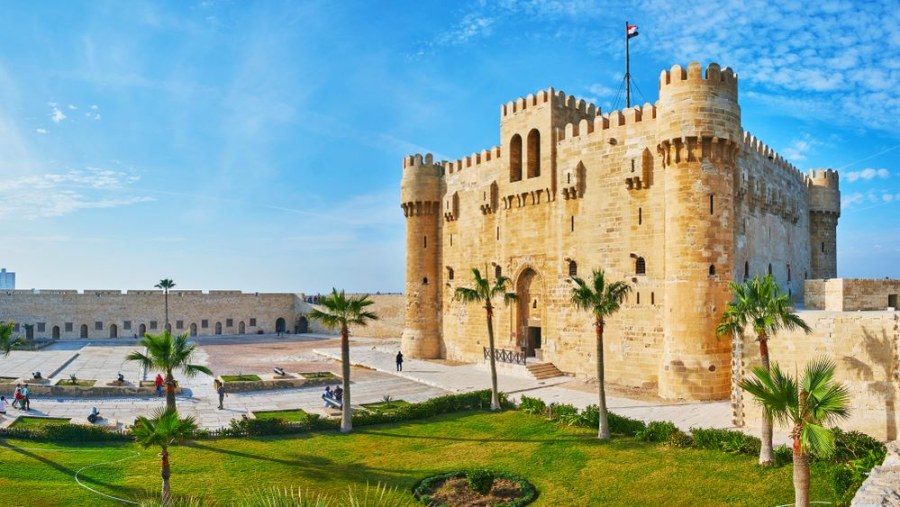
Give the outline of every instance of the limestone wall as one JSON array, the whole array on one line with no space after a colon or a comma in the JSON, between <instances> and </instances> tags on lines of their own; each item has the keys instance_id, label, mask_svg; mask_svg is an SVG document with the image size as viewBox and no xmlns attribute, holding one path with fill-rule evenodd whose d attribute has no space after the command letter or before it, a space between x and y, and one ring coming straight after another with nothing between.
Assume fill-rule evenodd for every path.
<instances>
[{"instance_id":1,"label":"limestone wall","mask_svg":"<svg viewBox=\"0 0 900 507\"><path fill-rule=\"evenodd\" d=\"M406 301L404 294L375 294L368 297L375 303L368 308L378 315L379 319L366 326L351 329L351 335L378 338L399 338L403 331ZM331 334L338 334L339 330L326 328L317 321L308 321L308 329L310 333ZM298 316L307 314L314 306L309 304L302 300L298 300L296 312Z\"/></svg>"},{"instance_id":2,"label":"limestone wall","mask_svg":"<svg viewBox=\"0 0 900 507\"><path fill-rule=\"evenodd\" d=\"M43 290L38 293L31 291L0 292L0 320L14 321L21 325L34 324L34 337L61 338L105 338L141 335L141 330L151 333L162 332L165 319L164 292L147 290L122 292L114 290L86 290L82 293L71 291ZM242 293L238 291L169 291L169 318L173 333L189 333L202 335L275 332L277 319L284 319L285 329L292 330L296 319L294 311L296 294Z\"/></svg>"},{"instance_id":3,"label":"limestone wall","mask_svg":"<svg viewBox=\"0 0 900 507\"><path fill-rule=\"evenodd\" d=\"M889 307L897 308L900 291L900 280L892 279L830 279L826 280L811 280L807 282L807 290L812 291L812 298L808 297L806 301L806 308L834 311L884 310Z\"/></svg>"},{"instance_id":4,"label":"limestone wall","mask_svg":"<svg viewBox=\"0 0 900 507\"><path fill-rule=\"evenodd\" d=\"M790 372L801 371L810 360L825 355L837 363L836 379L844 383L851 391L851 415L848 421L840 423L841 428L861 431L883 440L897 439L900 425L900 413L897 409L900 399L900 312L853 312L801 311L797 313L813 328L812 334L806 335L801 331L779 333L769 341L770 358ZM754 337L746 337L744 343L744 376L750 375L752 368L759 365L759 349ZM758 427L762 413L757 404L744 394L744 416L749 425Z\"/></svg>"}]
</instances>

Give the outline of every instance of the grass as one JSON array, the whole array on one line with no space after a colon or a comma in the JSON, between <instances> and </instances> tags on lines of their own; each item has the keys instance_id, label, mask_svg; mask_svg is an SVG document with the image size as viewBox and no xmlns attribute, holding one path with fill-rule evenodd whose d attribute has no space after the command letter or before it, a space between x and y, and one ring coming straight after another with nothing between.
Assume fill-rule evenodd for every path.
<instances>
[{"instance_id":1,"label":"grass","mask_svg":"<svg viewBox=\"0 0 900 507\"><path fill-rule=\"evenodd\" d=\"M70 379L62 379L55 384L58 386L75 386L90 387L96 385L96 380L90 380L76 379L74 382Z\"/></svg>"},{"instance_id":2,"label":"grass","mask_svg":"<svg viewBox=\"0 0 900 507\"><path fill-rule=\"evenodd\" d=\"M239 382L256 381L260 381L261 379L258 375L252 374L243 374L239 375L222 375L221 378L223 382Z\"/></svg>"},{"instance_id":3,"label":"grass","mask_svg":"<svg viewBox=\"0 0 900 507\"><path fill-rule=\"evenodd\" d=\"M406 401L402 400L393 400L388 402L378 402L374 403L362 404L362 406L373 412L385 413L394 411L402 407L410 405L410 403Z\"/></svg>"},{"instance_id":4,"label":"grass","mask_svg":"<svg viewBox=\"0 0 900 507\"><path fill-rule=\"evenodd\" d=\"M304 378L309 379L337 379L338 377L332 373L327 371L325 372L306 372L300 373Z\"/></svg>"},{"instance_id":5,"label":"grass","mask_svg":"<svg viewBox=\"0 0 900 507\"><path fill-rule=\"evenodd\" d=\"M19 428L26 427L36 427L52 425L68 424L71 419L43 417L25 416L19 416L12 426Z\"/></svg>"},{"instance_id":6,"label":"grass","mask_svg":"<svg viewBox=\"0 0 900 507\"><path fill-rule=\"evenodd\" d=\"M301 421L306 420L309 416L309 414L303 410L299 409L295 409L291 410L267 411L254 412L255 419L274 419L278 418L290 421Z\"/></svg>"},{"instance_id":7,"label":"grass","mask_svg":"<svg viewBox=\"0 0 900 507\"><path fill-rule=\"evenodd\" d=\"M14 382L17 378L18 377L0 377L0 384L10 384Z\"/></svg>"},{"instance_id":8,"label":"grass","mask_svg":"<svg viewBox=\"0 0 900 507\"><path fill-rule=\"evenodd\" d=\"M489 468L517 474L533 483L540 493L534 506L579 505L775 505L793 502L791 466L765 470L757 466L755 457L691 449L672 449L621 437L602 444L592 429L568 428L522 412L509 411L500 413L465 412L408 423L363 427L346 436L335 431L289 436L198 441L170 448L173 492L178 495L203 494L211 505L227 505L245 493L248 484L309 489L335 496L344 495L348 486L383 483L407 493L419 479L456 469ZM82 481L101 492L127 498L143 497L159 483L159 460L156 449L144 450L132 444L73 444L66 446L9 439L0 441L1 491L27 491L30 506L115 505L76 486L72 478L74 471L91 464L127 458L136 451L139 455L124 462L83 469ZM824 465L816 463L812 471L812 500L833 501Z\"/></svg>"}]
</instances>

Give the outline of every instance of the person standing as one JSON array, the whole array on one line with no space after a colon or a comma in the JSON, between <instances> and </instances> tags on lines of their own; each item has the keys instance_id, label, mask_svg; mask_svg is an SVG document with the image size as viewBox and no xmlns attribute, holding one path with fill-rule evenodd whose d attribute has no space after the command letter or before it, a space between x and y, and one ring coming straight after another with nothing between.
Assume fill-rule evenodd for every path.
<instances>
[{"instance_id":1,"label":"person standing","mask_svg":"<svg viewBox=\"0 0 900 507\"><path fill-rule=\"evenodd\" d=\"M158 373L155 380L155 385L158 398L163 396L163 385L164 381L162 375Z\"/></svg>"},{"instance_id":2,"label":"person standing","mask_svg":"<svg viewBox=\"0 0 900 507\"><path fill-rule=\"evenodd\" d=\"M219 403L218 409L224 409L223 402L226 395L224 385L224 383L217 381L217 388L216 390L218 395Z\"/></svg>"},{"instance_id":3,"label":"person standing","mask_svg":"<svg viewBox=\"0 0 900 507\"><path fill-rule=\"evenodd\" d=\"M21 385L17 384L14 392L12 406L14 408L20 408L23 402L22 400Z\"/></svg>"},{"instance_id":4,"label":"person standing","mask_svg":"<svg viewBox=\"0 0 900 507\"><path fill-rule=\"evenodd\" d=\"M26 411L30 411L30 391L26 382L22 390L22 398L21 409Z\"/></svg>"},{"instance_id":5,"label":"person standing","mask_svg":"<svg viewBox=\"0 0 900 507\"><path fill-rule=\"evenodd\" d=\"M397 372L402 371L403 357L402 352L398 350L398 354L396 356L396 368Z\"/></svg>"}]
</instances>

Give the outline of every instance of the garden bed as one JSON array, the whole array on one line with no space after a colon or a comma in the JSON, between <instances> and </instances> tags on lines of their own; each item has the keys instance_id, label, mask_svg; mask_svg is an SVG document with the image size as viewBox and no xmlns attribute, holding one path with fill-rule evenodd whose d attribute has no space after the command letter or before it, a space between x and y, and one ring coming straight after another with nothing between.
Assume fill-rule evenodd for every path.
<instances>
[{"instance_id":1,"label":"garden bed","mask_svg":"<svg viewBox=\"0 0 900 507\"><path fill-rule=\"evenodd\" d=\"M231 393L272 390L311 387L320 386L341 381L340 378L329 372L315 372L314 374L302 373L295 376L287 372L284 376L272 374L259 375L221 376L224 381L225 393ZM246 380L236 380L239 377ZM225 380L229 378L236 379L234 380Z\"/></svg>"},{"instance_id":2,"label":"garden bed","mask_svg":"<svg viewBox=\"0 0 900 507\"><path fill-rule=\"evenodd\" d=\"M14 383L17 379L17 377L0 377L0 384L10 384Z\"/></svg>"},{"instance_id":3,"label":"garden bed","mask_svg":"<svg viewBox=\"0 0 900 507\"><path fill-rule=\"evenodd\" d=\"M299 373L302 377L311 380L337 380L340 378L331 372L323 371L325 372L303 372Z\"/></svg>"},{"instance_id":4,"label":"garden bed","mask_svg":"<svg viewBox=\"0 0 900 507\"><path fill-rule=\"evenodd\" d=\"M242 374L238 375L221 375L220 377L222 381L226 383L235 382L254 382L263 380L257 375L251 374Z\"/></svg>"},{"instance_id":5,"label":"garden bed","mask_svg":"<svg viewBox=\"0 0 900 507\"><path fill-rule=\"evenodd\" d=\"M467 472L452 472L431 477L420 482L414 489L414 494L421 502L430 506L469 507L517 507L529 504L536 498L537 492L529 482L512 474L480 470Z\"/></svg>"},{"instance_id":6,"label":"garden bed","mask_svg":"<svg viewBox=\"0 0 900 507\"><path fill-rule=\"evenodd\" d=\"M280 419L291 422L298 421L304 421L309 419L310 414L301 409L288 409L290 410L267 411L253 412L254 417L257 419Z\"/></svg>"},{"instance_id":7,"label":"garden bed","mask_svg":"<svg viewBox=\"0 0 900 507\"><path fill-rule=\"evenodd\" d=\"M95 385L97 381L95 380L88 380L78 379L74 380L68 379L62 379L56 382L55 386L80 387L91 387Z\"/></svg>"},{"instance_id":8,"label":"garden bed","mask_svg":"<svg viewBox=\"0 0 900 507\"><path fill-rule=\"evenodd\" d=\"M393 400L389 401L385 401L374 403L370 403L362 404L363 407L373 412L384 413L389 413L410 405L410 403L404 400Z\"/></svg>"},{"instance_id":9,"label":"garden bed","mask_svg":"<svg viewBox=\"0 0 900 507\"><path fill-rule=\"evenodd\" d=\"M70 419L46 417L25 416L21 416L16 419L16 421L10 426L16 428L32 428L50 425L61 425L69 423Z\"/></svg>"}]
</instances>

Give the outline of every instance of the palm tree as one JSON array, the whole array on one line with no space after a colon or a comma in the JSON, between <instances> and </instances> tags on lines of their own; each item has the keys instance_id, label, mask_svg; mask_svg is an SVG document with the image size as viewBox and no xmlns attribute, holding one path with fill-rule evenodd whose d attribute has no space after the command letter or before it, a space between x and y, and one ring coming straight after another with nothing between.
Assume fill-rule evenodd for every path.
<instances>
[{"instance_id":1,"label":"palm tree","mask_svg":"<svg viewBox=\"0 0 900 507\"><path fill-rule=\"evenodd\" d=\"M368 295L352 297L346 297L344 290L338 292L334 287L332 293L320 299L319 304L323 309L316 308L309 312L308 317L319 321L328 328L340 328L343 386L341 432L346 433L352 430L351 412L350 373L349 326L366 326L369 321L379 319L375 313L366 309L375 302L368 299Z\"/></svg>"},{"instance_id":2,"label":"palm tree","mask_svg":"<svg viewBox=\"0 0 900 507\"><path fill-rule=\"evenodd\" d=\"M809 334L810 328L799 316L792 312L789 296L781 292L777 284L771 274L761 278L757 276L746 282L741 283L731 282L729 286L735 300L727 305L716 331L717 335L721 336L726 334L741 335L749 325L756 334L759 345L762 369L769 370L770 361L767 342L769 338L782 329L791 330L798 328ZM771 466L774 462L772 439L772 420L764 414L762 421L761 439L762 443L759 458L759 465Z\"/></svg>"},{"instance_id":3,"label":"palm tree","mask_svg":"<svg viewBox=\"0 0 900 507\"><path fill-rule=\"evenodd\" d=\"M754 378L742 379L740 386L749 393L762 405L767 416L784 425L790 425L793 444L793 478L795 494L795 506L809 507L810 466L810 453L828 457L834 450L834 435L824 425L848 417L849 392L846 387L833 381L835 364L827 358L820 358L807 365L804 375L798 387L797 381L775 364L770 370L762 367L754 368Z\"/></svg>"},{"instance_id":4,"label":"palm tree","mask_svg":"<svg viewBox=\"0 0 900 507\"><path fill-rule=\"evenodd\" d=\"M132 352L126 356L126 360L135 361L139 363L148 370L161 370L165 372L165 380L167 388L167 410L176 411L175 390L176 384L172 370L181 369L186 377L192 377L200 373L212 375L212 371L207 366L191 364L196 348L196 344L190 344L188 334L173 336L167 329L158 335L147 334L139 340L139 345L145 346L146 354L136 351Z\"/></svg>"},{"instance_id":5,"label":"palm tree","mask_svg":"<svg viewBox=\"0 0 900 507\"><path fill-rule=\"evenodd\" d=\"M483 278L477 268L472 268L474 288L460 287L456 288L455 297L465 303L483 303L486 311L489 343L489 360L492 386L491 405L491 410L499 410L500 408L495 358L495 342L492 323L494 307L491 301L498 296L502 296L503 302L507 305L511 302L517 300L518 296L514 293L506 292L510 279L501 275L496 278L492 286L487 278Z\"/></svg>"},{"instance_id":6,"label":"palm tree","mask_svg":"<svg viewBox=\"0 0 900 507\"><path fill-rule=\"evenodd\" d=\"M21 337L13 337L12 334L13 333L15 324L12 322L6 322L0 321L0 353L4 356L8 356L12 349L17 345L21 343Z\"/></svg>"},{"instance_id":7,"label":"palm tree","mask_svg":"<svg viewBox=\"0 0 900 507\"><path fill-rule=\"evenodd\" d=\"M594 270L592 274L592 284L588 285L584 280L576 276L572 276L571 280L575 284L571 292L571 302L578 308L590 311L594 317L594 326L596 334L596 349L599 404L599 418L598 439L610 439L605 391L603 336L606 323L606 318L618 311L625 297L631 291L631 286L623 281L608 283L605 279L605 274L603 270Z\"/></svg>"},{"instance_id":8,"label":"palm tree","mask_svg":"<svg viewBox=\"0 0 900 507\"><path fill-rule=\"evenodd\" d=\"M141 416L137 418L131 432L138 444L145 448L154 447L160 447L162 487L162 506L169 506L171 502L171 496L169 479L171 474L170 468L168 447L177 441L191 437L197 427L196 420L192 417L179 418L178 413L173 410L167 410L157 409L153 414L152 418Z\"/></svg>"},{"instance_id":9,"label":"palm tree","mask_svg":"<svg viewBox=\"0 0 900 507\"><path fill-rule=\"evenodd\" d=\"M169 323L168 300L168 290L175 287L175 282L170 279L162 279L159 283L155 285L155 288L164 289L165 307L165 324L167 330Z\"/></svg>"}]
</instances>

